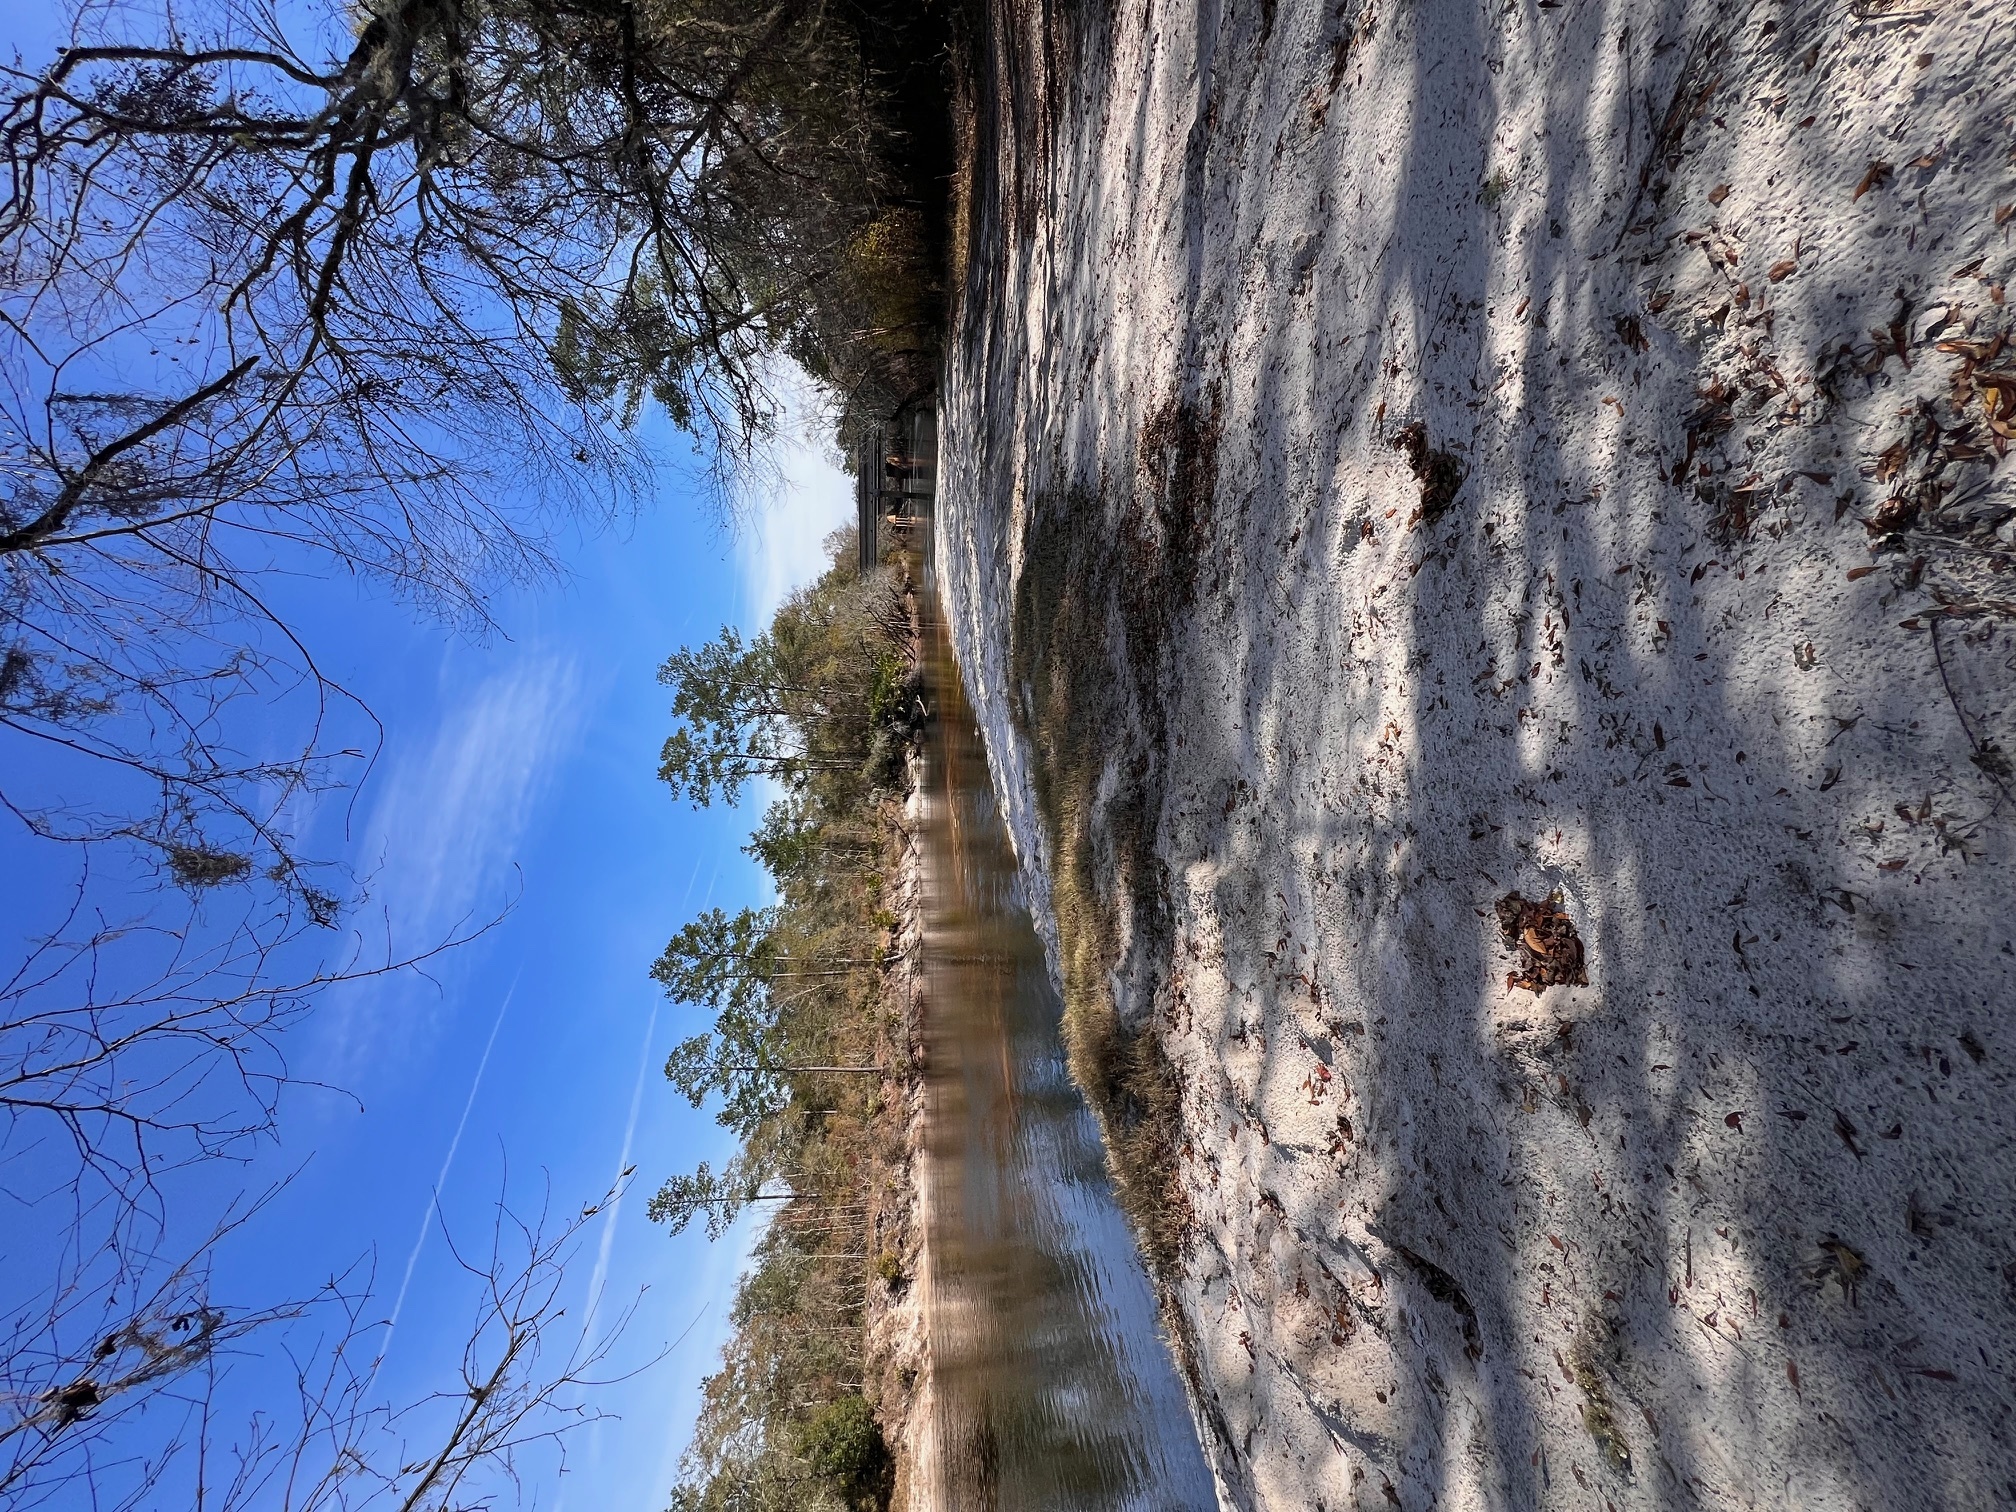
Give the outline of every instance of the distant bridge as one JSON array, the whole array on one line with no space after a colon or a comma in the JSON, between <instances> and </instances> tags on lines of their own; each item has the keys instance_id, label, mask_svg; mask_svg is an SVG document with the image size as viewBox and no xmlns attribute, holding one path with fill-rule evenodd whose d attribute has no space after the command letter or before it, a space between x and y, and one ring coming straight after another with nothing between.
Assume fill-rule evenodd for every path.
<instances>
[{"instance_id":1,"label":"distant bridge","mask_svg":"<svg viewBox=\"0 0 2016 1512\"><path fill-rule=\"evenodd\" d=\"M860 570L865 574L879 565L884 548L901 540L921 547L927 545L936 486L937 464L937 421L935 408L920 405L899 413L886 425L872 429L859 441L856 456L856 483Z\"/></svg>"}]
</instances>

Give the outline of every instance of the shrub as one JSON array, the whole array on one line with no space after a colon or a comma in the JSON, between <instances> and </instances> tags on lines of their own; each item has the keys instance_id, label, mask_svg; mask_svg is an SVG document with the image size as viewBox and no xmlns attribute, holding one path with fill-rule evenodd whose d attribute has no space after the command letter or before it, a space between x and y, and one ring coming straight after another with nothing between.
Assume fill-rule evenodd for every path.
<instances>
[{"instance_id":1,"label":"shrub","mask_svg":"<svg viewBox=\"0 0 2016 1512\"><path fill-rule=\"evenodd\" d=\"M829 1482L852 1506L879 1507L886 1498L891 1466L888 1448L868 1402L859 1395L842 1397L822 1407L801 1429L798 1451L815 1474Z\"/></svg>"},{"instance_id":2,"label":"shrub","mask_svg":"<svg viewBox=\"0 0 2016 1512\"><path fill-rule=\"evenodd\" d=\"M843 254L843 269L858 303L858 316L866 326L864 334L872 346L889 353L917 346L920 332L930 327L936 314L930 296L931 273L925 257L921 218L914 209L895 209L873 220L854 238Z\"/></svg>"}]
</instances>

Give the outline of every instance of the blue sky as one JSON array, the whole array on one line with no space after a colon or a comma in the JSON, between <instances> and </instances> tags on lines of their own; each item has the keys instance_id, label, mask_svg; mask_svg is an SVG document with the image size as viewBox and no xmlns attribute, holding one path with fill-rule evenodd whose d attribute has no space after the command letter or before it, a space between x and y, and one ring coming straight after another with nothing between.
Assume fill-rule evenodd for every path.
<instances>
[{"instance_id":1,"label":"blue sky","mask_svg":"<svg viewBox=\"0 0 2016 1512\"><path fill-rule=\"evenodd\" d=\"M654 677L667 654L730 623L759 629L787 591L824 568L823 537L852 517L852 483L803 437L781 451L781 479L736 530L724 529L675 471L623 525L562 539L563 578L495 600L496 632L478 641L351 581L280 581L271 597L330 676L357 694L383 728L374 770L356 795L333 794L297 817L305 853L344 864L364 888L343 937L420 947L502 913L497 927L416 975L342 986L324 995L283 1045L296 1086L283 1099L279 1139L248 1166L216 1163L178 1181L176 1210L186 1232L236 1196L288 1178L278 1198L219 1253L214 1297L244 1307L301 1297L361 1262L375 1277L372 1317L395 1316L375 1394L398 1404L453 1385L472 1293L442 1238L442 1226L480 1249L500 1190L523 1212L547 1194L558 1216L599 1199L627 1164L638 1167L631 1190L590 1225L567 1276L569 1317L598 1335L634 1301L638 1307L611 1362L614 1372L663 1356L653 1367L594 1394L593 1407L616 1415L573 1441L564 1482L535 1488L539 1507L658 1510L693 1422L700 1379L716 1364L747 1226L714 1245L698 1230L672 1239L645 1221L645 1200L665 1176L729 1154L726 1133L672 1091L659 1070L673 1042L695 1031L694 1010L666 1003L646 971L670 935L702 908L767 902L767 879L739 850L757 818L758 792L739 809L690 810L655 779L658 748L670 728L669 694ZM59 913L74 858L31 843L0 829L0 912L9 948ZM9 1298L38 1283L40 1260L5 1212L33 1200L34 1167L9 1166L0 1251Z\"/></svg>"},{"instance_id":2,"label":"blue sky","mask_svg":"<svg viewBox=\"0 0 2016 1512\"><path fill-rule=\"evenodd\" d=\"M605 1321L644 1291L617 1361L636 1362L683 1338L662 1364L596 1398L622 1420L589 1430L574 1447L565 1506L659 1508L697 1408L697 1382L715 1364L744 1233L712 1245L697 1231L670 1240L644 1220L644 1200L666 1174L728 1153L725 1133L672 1092L659 1069L674 1040L692 1032L692 1010L666 1004L645 971L670 934L709 901L730 908L765 901L764 877L739 851L755 818L751 808L694 812L673 801L654 775L670 695L654 679L664 655L729 623L760 627L783 594L824 565L819 541L851 515L851 484L810 445L785 454L786 482L742 530L723 532L676 482L630 527L571 543L568 581L500 604L502 636L478 645L384 603L358 599L321 640L339 648L333 671L363 696L385 726L384 755L350 821L352 863L369 878L370 904L413 939L432 939L509 905L503 924L444 963L432 982L412 979L338 990L297 1034L296 1069L351 1094L295 1097L272 1168L313 1157L235 1262L265 1286L308 1283L367 1249L375 1256L381 1294L400 1305L382 1384L394 1399L428 1389L453 1367L464 1292L431 1210L438 1183L444 1218L463 1232L479 1232L505 1172L521 1205L549 1180L556 1211L596 1199L627 1163L639 1167L627 1199L600 1218L570 1282Z\"/></svg>"},{"instance_id":3,"label":"blue sky","mask_svg":"<svg viewBox=\"0 0 2016 1512\"><path fill-rule=\"evenodd\" d=\"M740 531L724 532L676 482L632 525L571 544L568 581L500 604L501 636L477 645L382 603L359 600L328 637L341 646L337 675L361 693L385 725L385 752L351 823L353 864L370 877L371 901L412 938L431 939L509 904L504 923L424 980L381 983L335 993L301 1031L300 1070L359 1098L307 1094L295 1100L274 1165L313 1156L241 1262L269 1285L289 1272L307 1282L366 1248L375 1253L381 1293L400 1304L383 1383L393 1398L427 1389L453 1366L463 1291L431 1210L437 1185L447 1222L477 1232L507 1168L521 1204L548 1180L557 1211L596 1199L627 1163L639 1167L629 1197L598 1220L572 1280L604 1322L644 1291L617 1360L634 1363L683 1338L662 1364L596 1398L622 1420L589 1430L573 1450L564 1505L659 1508L724 1333L727 1301L747 1235L710 1245L698 1231L671 1240L644 1221L644 1200L666 1173L727 1154L724 1132L670 1091L659 1069L674 1040L692 1031L691 1010L666 1004L645 970L672 932L709 901L731 908L765 900L765 879L739 850L755 817L749 808L695 812L673 801L654 775L670 695L654 679L664 655L729 623L760 627L783 594L824 565L819 541L851 514L851 485L808 444L785 453L785 484Z\"/></svg>"}]
</instances>

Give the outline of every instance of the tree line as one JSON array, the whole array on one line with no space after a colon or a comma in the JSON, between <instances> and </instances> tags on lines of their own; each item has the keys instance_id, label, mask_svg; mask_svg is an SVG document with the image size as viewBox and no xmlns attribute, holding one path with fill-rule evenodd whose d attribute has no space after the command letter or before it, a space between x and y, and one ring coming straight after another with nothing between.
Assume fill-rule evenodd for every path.
<instances>
[{"instance_id":1,"label":"tree line","mask_svg":"<svg viewBox=\"0 0 2016 1512\"><path fill-rule=\"evenodd\" d=\"M676 932L651 970L671 1000L700 1015L699 1029L672 1050L665 1075L695 1107L709 1106L740 1143L726 1169L673 1174L653 1196L650 1215L674 1232L701 1221L715 1237L752 1208L765 1215L750 1267L739 1283L722 1367L704 1383L702 1411L672 1499L676 1512L725 1512L882 1506L893 1468L875 1416L878 1396L863 1338L870 1295L901 1288L908 1031L888 980L899 959L890 887L903 844L899 821L911 750L923 721L910 599L898 567L859 576L851 530L834 539L834 566L781 607L769 629L745 643L733 629L664 663L679 726L665 744L662 778L696 805L735 797L760 776L776 790L746 850L769 872L777 901L767 908L706 912Z\"/></svg>"}]
</instances>

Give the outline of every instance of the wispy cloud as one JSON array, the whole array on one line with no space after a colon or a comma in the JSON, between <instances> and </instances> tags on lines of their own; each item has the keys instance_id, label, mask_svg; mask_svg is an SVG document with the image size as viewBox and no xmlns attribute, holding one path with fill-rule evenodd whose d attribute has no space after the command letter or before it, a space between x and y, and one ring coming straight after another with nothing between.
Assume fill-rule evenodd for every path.
<instances>
[{"instance_id":1,"label":"wispy cloud","mask_svg":"<svg viewBox=\"0 0 2016 1512\"><path fill-rule=\"evenodd\" d=\"M822 543L829 534L850 522L854 513L854 483L831 456L830 426L807 379L802 375L781 383L787 398L787 421L776 460L779 478L773 496L759 503L737 536L736 551L743 582L743 606L751 629L765 626L790 591L815 578L828 565Z\"/></svg>"},{"instance_id":2,"label":"wispy cloud","mask_svg":"<svg viewBox=\"0 0 2016 1512\"><path fill-rule=\"evenodd\" d=\"M651 1062L653 1041L662 1003L655 1000L644 1033L630 1106L617 1163L617 1174L612 1181L617 1192L604 1215L596 1262L589 1283L582 1333L584 1341L593 1346L595 1327L610 1269L618 1221L627 1192L633 1147L641 1113L647 1074ZM697 857L677 914L684 918L701 862ZM714 884L710 876L709 898Z\"/></svg>"},{"instance_id":3,"label":"wispy cloud","mask_svg":"<svg viewBox=\"0 0 2016 1512\"><path fill-rule=\"evenodd\" d=\"M569 725L576 680L572 667L555 659L534 656L482 681L448 706L430 744L399 763L374 812L363 853L383 864L376 896L407 928L435 934L468 916L480 902L490 903L507 879L544 778Z\"/></svg>"},{"instance_id":4,"label":"wispy cloud","mask_svg":"<svg viewBox=\"0 0 2016 1512\"><path fill-rule=\"evenodd\" d=\"M382 1337L365 1393L367 1397L390 1349L417 1265L431 1231L459 1146L478 1095L500 1030L516 990L516 979L505 994L471 1083L465 1104L425 1207L414 1244L409 1252L398 1291Z\"/></svg>"},{"instance_id":5,"label":"wispy cloud","mask_svg":"<svg viewBox=\"0 0 2016 1512\"><path fill-rule=\"evenodd\" d=\"M595 1332L611 1267L618 1223L625 1199L632 1169L631 1156L640 1116L660 1005L654 1004L645 1029L631 1102L622 1142L617 1174L614 1179L615 1195L609 1202L604 1215L594 1268L589 1281L582 1331L583 1346L591 1349L604 1342L596 1337Z\"/></svg>"},{"instance_id":6,"label":"wispy cloud","mask_svg":"<svg viewBox=\"0 0 2016 1512\"><path fill-rule=\"evenodd\" d=\"M441 718L430 740L397 758L379 793L358 854L369 892L367 935L382 930L384 945L397 955L423 951L478 926L510 902L519 885L515 867L545 784L576 726L579 679L571 662L529 654L442 702ZM339 1075L369 1051L381 1052L394 998L405 1008L408 991L395 981L350 992L331 1021L339 1043L331 1047Z\"/></svg>"}]
</instances>

